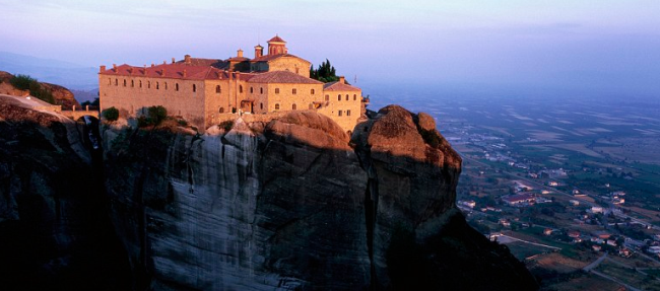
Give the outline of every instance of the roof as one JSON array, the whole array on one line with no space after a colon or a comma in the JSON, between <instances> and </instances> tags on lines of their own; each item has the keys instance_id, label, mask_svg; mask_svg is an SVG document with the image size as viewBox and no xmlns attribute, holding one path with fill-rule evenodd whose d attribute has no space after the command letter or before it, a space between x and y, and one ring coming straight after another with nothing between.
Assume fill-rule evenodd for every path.
<instances>
[{"instance_id":1,"label":"roof","mask_svg":"<svg viewBox=\"0 0 660 291\"><path fill-rule=\"evenodd\" d=\"M225 62L223 60L215 59L195 58L190 58L190 64L188 65L197 66L213 66L218 67L218 64L221 64ZM181 60L176 63L181 63L185 64L185 60Z\"/></svg>"},{"instance_id":2,"label":"roof","mask_svg":"<svg viewBox=\"0 0 660 291\"><path fill-rule=\"evenodd\" d=\"M358 88L338 81L334 81L336 82L332 82L324 84L324 91L360 91L362 90Z\"/></svg>"},{"instance_id":3,"label":"roof","mask_svg":"<svg viewBox=\"0 0 660 291\"><path fill-rule=\"evenodd\" d=\"M179 62L178 63L168 64L163 64L151 67L136 67L125 64L104 71L98 74L105 75L129 76L138 77L162 78L196 80L217 79L229 79L229 72L210 66L201 66L189 65ZM253 74L245 73L239 73L239 78L243 80L247 80L253 76Z\"/></svg>"},{"instance_id":4,"label":"roof","mask_svg":"<svg viewBox=\"0 0 660 291\"><path fill-rule=\"evenodd\" d=\"M290 57L299 59L311 64L310 62L306 60L291 54L285 53L287 54L285 54L265 55L251 60L251 62L267 62L278 58L285 57Z\"/></svg>"},{"instance_id":5,"label":"roof","mask_svg":"<svg viewBox=\"0 0 660 291\"><path fill-rule=\"evenodd\" d=\"M256 75L249 80L250 83L294 83L301 84L322 84L322 82L312 79L301 76L292 72L286 71L274 71L272 72L268 72Z\"/></svg>"},{"instance_id":6,"label":"roof","mask_svg":"<svg viewBox=\"0 0 660 291\"><path fill-rule=\"evenodd\" d=\"M272 42L281 42L286 43L286 41L285 41L277 35L276 36L272 38L268 41L269 43Z\"/></svg>"},{"instance_id":7,"label":"roof","mask_svg":"<svg viewBox=\"0 0 660 291\"><path fill-rule=\"evenodd\" d=\"M532 195L528 194L521 194L517 195L513 195L501 198L504 200L508 202L517 202L529 200L534 198Z\"/></svg>"}]
</instances>

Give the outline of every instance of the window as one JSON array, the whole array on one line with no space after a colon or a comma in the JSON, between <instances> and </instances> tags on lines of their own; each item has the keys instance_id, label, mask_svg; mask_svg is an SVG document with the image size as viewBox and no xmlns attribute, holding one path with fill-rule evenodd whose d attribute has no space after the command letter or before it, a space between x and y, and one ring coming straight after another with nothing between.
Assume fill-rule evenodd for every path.
<instances>
[{"instance_id":1,"label":"window","mask_svg":"<svg viewBox=\"0 0 660 291\"><path fill-rule=\"evenodd\" d=\"M357 99L357 97L355 93L353 96L353 100L356 101Z\"/></svg>"},{"instance_id":2,"label":"window","mask_svg":"<svg viewBox=\"0 0 660 291\"><path fill-rule=\"evenodd\" d=\"M349 95L347 93L346 95L345 98L346 96L346 101L350 100L349 99Z\"/></svg>"},{"instance_id":3,"label":"window","mask_svg":"<svg viewBox=\"0 0 660 291\"><path fill-rule=\"evenodd\" d=\"M341 101L341 97L342 97L340 93L338 96L338 101Z\"/></svg>"},{"instance_id":4,"label":"window","mask_svg":"<svg viewBox=\"0 0 660 291\"><path fill-rule=\"evenodd\" d=\"M252 95L253 91L253 87L250 87L250 92Z\"/></svg>"},{"instance_id":5,"label":"window","mask_svg":"<svg viewBox=\"0 0 660 291\"><path fill-rule=\"evenodd\" d=\"M293 95L297 94L297 89L295 88L292 89L292 94L295 94Z\"/></svg>"},{"instance_id":6,"label":"window","mask_svg":"<svg viewBox=\"0 0 660 291\"><path fill-rule=\"evenodd\" d=\"M166 82L164 82L164 89L167 90L168 88L168 83Z\"/></svg>"},{"instance_id":7,"label":"window","mask_svg":"<svg viewBox=\"0 0 660 291\"><path fill-rule=\"evenodd\" d=\"M279 88L275 88L275 94L279 94L280 92L279 93Z\"/></svg>"},{"instance_id":8,"label":"window","mask_svg":"<svg viewBox=\"0 0 660 291\"><path fill-rule=\"evenodd\" d=\"M192 87L192 91L195 92L196 92L196 84L193 84Z\"/></svg>"},{"instance_id":9,"label":"window","mask_svg":"<svg viewBox=\"0 0 660 291\"><path fill-rule=\"evenodd\" d=\"M342 116L342 112L340 109L338 112L338 116Z\"/></svg>"},{"instance_id":10,"label":"window","mask_svg":"<svg viewBox=\"0 0 660 291\"><path fill-rule=\"evenodd\" d=\"M325 97L325 101L329 101L329 95L326 94Z\"/></svg>"},{"instance_id":11,"label":"window","mask_svg":"<svg viewBox=\"0 0 660 291\"><path fill-rule=\"evenodd\" d=\"M350 110L347 110L346 112L346 116L350 116L351 114Z\"/></svg>"},{"instance_id":12,"label":"window","mask_svg":"<svg viewBox=\"0 0 660 291\"><path fill-rule=\"evenodd\" d=\"M221 86L219 85L217 85L215 89L216 94L217 93L221 93Z\"/></svg>"},{"instance_id":13,"label":"window","mask_svg":"<svg viewBox=\"0 0 660 291\"><path fill-rule=\"evenodd\" d=\"M118 79L115 79L115 86L118 86Z\"/></svg>"},{"instance_id":14,"label":"window","mask_svg":"<svg viewBox=\"0 0 660 291\"><path fill-rule=\"evenodd\" d=\"M123 81L123 86L126 87L127 83L125 78Z\"/></svg>"},{"instance_id":15,"label":"window","mask_svg":"<svg viewBox=\"0 0 660 291\"><path fill-rule=\"evenodd\" d=\"M140 79L139 83L139 87L142 88L142 82Z\"/></svg>"},{"instance_id":16,"label":"window","mask_svg":"<svg viewBox=\"0 0 660 291\"><path fill-rule=\"evenodd\" d=\"M179 84L177 83L175 83L175 91L179 91Z\"/></svg>"},{"instance_id":17,"label":"window","mask_svg":"<svg viewBox=\"0 0 660 291\"><path fill-rule=\"evenodd\" d=\"M134 87L134 80L131 80L131 87Z\"/></svg>"},{"instance_id":18,"label":"window","mask_svg":"<svg viewBox=\"0 0 660 291\"><path fill-rule=\"evenodd\" d=\"M239 93L243 93L243 89L242 85L239 85Z\"/></svg>"},{"instance_id":19,"label":"window","mask_svg":"<svg viewBox=\"0 0 660 291\"><path fill-rule=\"evenodd\" d=\"M297 105L295 104L292 105L292 110L296 110L297 109Z\"/></svg>"},{"instance_id":20,"label":"window","mask_svg":"<svg viewBox=\"0 0 660 291\"><path fill-rule=\"evenodd\" d=\"M150 89L151 88L150 83L150 81L148 81L147 84L147 88Z\"/></svg>"},{"instance_id":21,"label":"window","mask_svg":"<svg viewBox=\"0 0 660 291\"><path fill-rule=\"evenodd\" d=\"M310 92L311 95L314 95L315 94L315 90L313 89L311 89Z\"/></svg>"},{"instance_id":22,"label":"window","mask_svg":"<svg viewBox=\"0 0 660 291\"><path fill-rule=\"evenodd\" d=\"M260 88L260 94L263 94L263 88Z\"/></svg>"},{"instance_id":23,"label":"window","mask_svg":"<svg viewBox=\"0 0 660 291\"><path fill-rule=\"evenodd\" d=\"M219 113L224 113L224 107L220 107L219 109Z\"/></svg>"},{"instance_id":24,"label":"window","mask_svg":"<svg viewBox=\"0 0 660 291\"><path fill-rule=\"evenodd\" d=\"M236 111L237 111L235 107L232 107L232 111L231 109L232 113L236 113Z\"/></svg>"},{"instance_id":25,"label":"window","mask_svg":"<svg viewBox=\"0 0 660 291\"><path fill-rule=\"evenodd\" d=\"M158 91L159 87L159 82L156 82L156 88Z\"/></svg>"},{"instance_id":26,"label":"window","mask_svg":"<svg viewBox=\"0 0 660 291\"><path fill-rule=\"evenodd\" d=\"M263 110L263 103L260 103L260 109Z\"/></svg>"},{"instance_id":27,"label":"window","mask_svg":"<svg viewBox=\"0 0 660 291\"><path fill-rule=\"evenodd\" d=\"M280 106L277 102L275 105L275 110L279 110L280 108Z\"/></svg>"}]
</instances>

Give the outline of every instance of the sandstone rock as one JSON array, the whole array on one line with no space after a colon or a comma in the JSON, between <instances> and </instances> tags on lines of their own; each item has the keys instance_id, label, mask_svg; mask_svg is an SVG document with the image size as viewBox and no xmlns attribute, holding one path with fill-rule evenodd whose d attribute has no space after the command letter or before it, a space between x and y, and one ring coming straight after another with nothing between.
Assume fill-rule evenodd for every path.
<instances>
[{"instance_id":1,"label":"sandstone rock","mask_svg":"<svg viewBox=\"0 0 660 291\"><path fill-rule=\"evenodd\" d=\"M234 122L231 131L195 136L158 131L119 132L107 152L107 187L115 226L128 251L136 278L143 278L154 290L417 290L422 288L484 290L534 290L536 284L523 265L506 250L492 244L482 235L470 228L454 205L456 185L461 168L461 158L434 128L422 134L415 122L419 117L398 106L390 106L380 111L377 117L356 127L350 142L344 132L328 118L311 112L299 111L277 116L246 116Z\"/></svg>"},{"instance_id":2,"label":"sandstone rock","mask_svg":"<svg viewBox=\"0 0 660 291\"><path fill-rule=\"evenodd\" d=\"M61 104L65 110L71 110L74 105L78 109L83 109L76 99L71 91L64 87L57 85L43 82L39 82L41 88L50 93L53 97L55 104ZM27 90L20 90L13 87L10 83L10 81L14 76L8 72L0 71L0 94L4 94L18 96L27 96L30 92Z\"/></svg>"},{"instance_id":3,"label":"sandstone rock","mask_svg":"<svg viewBox=\"0 0 660 291\"><path fill-rule=\"evenodd\" d=\"M429 131L436 130L436 125L435 121L433 117L423 112L419 112L417 116L418 116L418 124L421 129Z\"/></svg>"}]
</instances>

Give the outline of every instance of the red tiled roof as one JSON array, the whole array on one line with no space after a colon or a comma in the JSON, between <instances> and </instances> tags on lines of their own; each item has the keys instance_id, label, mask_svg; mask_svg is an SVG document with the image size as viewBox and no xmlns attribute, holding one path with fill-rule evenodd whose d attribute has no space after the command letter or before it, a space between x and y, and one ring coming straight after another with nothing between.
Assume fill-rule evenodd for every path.
<instances>
[{"instance_id":1,"label":"red tiled roof","mask_svg":"<svg viewBox=\"0 0 660 291\"><path fill-rule=\"evenodd\" d=\"M215 59L195 58L190 58L191 63L188 65L197 66L211 66L218 67L218 64L223 64L224 62L223 60ZM179 63L185 64L185 60L183 60L176 62Z\"/></svg>"},{"instance_id":2,"label":"red tiled roof","mask_svg":"<svg viewBox=\"0 0 660 291\"><path fill-rule=\"evenodd\" d=\"M285 41L277 35L268 41L269 43L272 42L281 42L286 43L286 41Z\"/></svg>"},{"instance_id":3,"label":"red tiled roof","mask_svg":"<svg viewBox=\"0 0 660 291\"><path fill-rule=\"evenodd\" d=\"M251 83L292 83L315 84L322 84L322 82L312 79L301 76L292 72L286 71L273 71L255 75L248 81Z\"/></svg>"},{"instance_id":4,"label":"red tiled roof","mask_svg":"<svg viewBox=\"0 0 660 291\"><path fill-rule=\"evenodd\" d=\"M332 82L324 84L324 91L360 91L362 90L358 88L344 83L340 83L339 81L334 81L336 82Z\"/></svg>"},{"instance_id":5,"label":"red tiled roof","mask_svg":"<svg viewBox=\"0 0 660 291\"><path fill-rule=\"evenodd\" d=\"M229 79L229 72L210 66L199 66L189 65L179 62L180 63L158 65L153 67L138 67L130 66L125 64L112 69L109 69L99 74L104 75L133 76L138 77L163 78L194 80L215 79ZM240 80L248 80L255 74L244 73L238 74ZM184 78L184 70L186 75Z\"/></svg>"},{"instance_id":6,"label":"red tiled roof","mask_svg":"<svg viewBox=\"0 0 660 291\"><path fill-rule=\"evenodd\" d=\"M287 54L289 53L285 54L267 55L265 55L251 60L251 62L268 62L268 61L282 57L290 57L299 59L309 63L310 62L306 60L291 54Z\"/></svg>"}]
</instances>

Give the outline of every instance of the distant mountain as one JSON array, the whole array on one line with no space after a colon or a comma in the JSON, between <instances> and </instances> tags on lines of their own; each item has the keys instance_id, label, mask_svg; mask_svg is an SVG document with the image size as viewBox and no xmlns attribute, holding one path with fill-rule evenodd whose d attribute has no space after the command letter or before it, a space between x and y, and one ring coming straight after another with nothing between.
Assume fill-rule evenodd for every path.
<instances>
[{"instance_id":1,"label":"distant mountain","mask_svg":"<svg viewBox=\"0 0 660 291\"><path fill-rule=\"evenodd\" d=\"M72 90L90 91L98 88L97 69L92 67L88 67L63 61L50 59L46 59L30 56L0 51L0 70L9 72L15 75L21 74L28 75L42 82L46 82L61 85Z\"/></svg>"}]
</instances>

